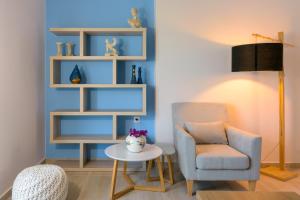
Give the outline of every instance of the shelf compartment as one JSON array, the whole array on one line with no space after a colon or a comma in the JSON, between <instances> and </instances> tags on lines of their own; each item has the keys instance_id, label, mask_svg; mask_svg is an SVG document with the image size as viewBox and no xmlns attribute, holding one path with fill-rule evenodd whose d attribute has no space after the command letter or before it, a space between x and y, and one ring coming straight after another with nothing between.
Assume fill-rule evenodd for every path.
<instances>
[{"instance_id":1,"label":"shelf compartment","mask_svg":"<svg viewBox=\"0 0 300 200\"><path fill-rule=\"evenodd\" d=\"M50 28L49 31L58 36L79 36L80 40L80 56L85 56L87 53L88 45L87 47L88 40L88 36L142 36L142 55L145 59L146 57L146 51L147 29L145 28Z\"/></svg>"},{"instance_id":2,"label":"shelf compartment","mask_svg":"<svg viewBox=\"0 0 300 200\"><path fill-rule=\"evenodd\" d=\"M75 66L78 65L81 75L82 80L82 84L109 84L113 83L113 80L116 75L115 74L110 61L101 62L97 61L88 62L82 61L77 61L77 62L73 60L63 61L55 61L51 60L50 65L50 84L71 84L69 78Z\"/></svg>"},{"instance_id":3,"label":"shelf compartment","mask_svg":"<svg viewBox=\"0 0 300 200\"><path fill-rule=\"evenodd\" d=\"M118 87L113 87L111 88L81 88L81 92L83 97L81 103L80 102L82 112L87 111L114 111L129 112L127 111L141 112L145 111L145 101L146 87L126 87L122 88Z\"/></svg>"},{"instance_id":4,"label":"shelf compartment","mask_svg":"<svg viewBox=\"0 0 300 200\"><path fill-rule=\"evenodd\" d=\"M116 57L116 60L121 60L124 56L126 60L132 56L135 57L140 58L144 57L143 50L143 37L141 36L133 36L129 35L123 36L118 35L116 36L107 36L99 35L101 36L95 35L97 36L91 35L87 35L86 38L85 46L86 48L84 56L104 56L105 58L106 49L105 44L107 39L111 42L115 37L117 41L117 44L118 56L114 56L112 57Z\"/></svg>"},{"instance_id":5,"label":"shelf compartment","mask_svg":"<svg viewBox=\"0 0 300 200\"><path fill-rule=\"evenodd\" d=\"M67 55L67 52L66 43L70 43L69 42L73 44L72 46L72 50L73 56L80 56L80 37L76 36L67 35L65 36L57 37L53 36L50 38L49 39L47 42L49 48L48 49L48 53L49 51L50 55L54 55L57 56L57 48L56 43L59 42L63 44L62 49L62 55Z\"/></svg>"},{"instance_id":6,"label":"shelf compartment","mask_svg":"<svg viewBox=\"0 0 300 200\"><path fill-rule=\"evenodd\" d=\"M116 136L116 130L116 116L96 116L84 117L72 115L57 115L54 113L50 113L50 142L57 144L64 144L66 143L73 144L85 142L88 143L118 143L122 141L122 138Z\"/></svg>"}]
</instances>

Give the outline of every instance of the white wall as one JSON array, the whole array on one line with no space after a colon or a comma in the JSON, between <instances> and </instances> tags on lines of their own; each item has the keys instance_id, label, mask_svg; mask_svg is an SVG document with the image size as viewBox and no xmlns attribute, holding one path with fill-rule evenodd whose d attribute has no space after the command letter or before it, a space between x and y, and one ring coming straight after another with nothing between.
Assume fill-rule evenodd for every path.
<instances>
[{"instance_id":1,"label":"white wall","mask_svg":"<svg viewBox=\"0 0 300 200\"><path fill-rule=\"evenodd\" d=\"M14 179L18 172L24 168L37 163L43 158L44 152L43 117L43 38L44 3L43 0L28 0L24 1L16 0L1 0L0 3L0 68L0 104L1 108L0 117L0 195L12 185Z\"/></svg>"},{"instance_id":2,"label":"white wall","mask_svg":"<svg viewBox=\"0 0 300 200\"><path fill-rule=\"evenodd\" d=\"M171 123L171 103L184 101L203 102L222 102L228 104L232 124L240 128L262 135L263 139L263 153L262 157L264 162L277 162L278 148L272 151L278 143L278 112L277 73L273 72L243 73L231 73L231 46L244 43L255 42L250 33L255 32L276 37L278 31L284 31L286 35L286 41L293 43L297 47L285 49L286 85L286 136L287 162L300 162L300 124L298 119L300 111L300 104L298 104L300 92L298 87L300 83L299 75L300 53L300 25L298 21L300 17L300 1L294 0L254 0L250 1L232 0L184 0L157 0L156 4L157 10L157 61L156 65L157 97L156 140L162 142L173 142Z\"/></svg>"}]
</instances>

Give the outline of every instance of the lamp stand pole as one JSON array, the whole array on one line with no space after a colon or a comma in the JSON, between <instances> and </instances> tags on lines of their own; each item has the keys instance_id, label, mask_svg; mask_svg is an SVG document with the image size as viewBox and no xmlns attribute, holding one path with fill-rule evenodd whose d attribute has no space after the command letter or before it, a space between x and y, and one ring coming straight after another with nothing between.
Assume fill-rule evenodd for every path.
<instances>
[{"instance_id":1,"label":"lamp stand pole","mask_svg":"<svg viewBox=\"0 0 300 200\"><path fill-rule=\"evenodd\" d=\"M261 168L260 172L265 175L275 178L282 181L286 181L291 179L295 177L297 177L297 173L291 172L285 169L285 102L284 81L284 76L285 78L284 70L284 66L282 70L278 72L279 79L279 83L278 87L279 91L279 167L271 166L263 168ZM278 36L278 41L284 44L284 33L279 31ZM258 37L261 36L257 34L254 36ZM276 39L272 39L273 41ZM265 36L262 37L266 38Z\"/></svg>"}]
</instances>

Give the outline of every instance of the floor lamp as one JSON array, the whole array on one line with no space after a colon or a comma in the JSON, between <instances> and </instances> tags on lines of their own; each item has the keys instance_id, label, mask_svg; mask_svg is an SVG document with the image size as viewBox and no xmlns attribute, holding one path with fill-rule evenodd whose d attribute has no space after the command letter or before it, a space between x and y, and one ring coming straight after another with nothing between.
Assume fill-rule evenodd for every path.
<instances>
[{"instance_id":1,"label":"floor lamp","mask_svg":"<svg viewBox=\"0 0 300 200\"><path fill-rule=\"evenodd\" d=\"M279 91L279 167L271 166L263 168L260 170L262 174L275 178L282 181L286 181L292 179L298 175L285 169L285 119L284 86L284 78L283 55L283 45L294 46L284 42L284 33L279 31L278 35L278 39L274 39L269 37L258 34L253 34L254 37L269 40L273 43L258 43L242 45L232 47L232 72L249 71L278 71L279 83L278 87Z\"/></svg>"}]
</instances>

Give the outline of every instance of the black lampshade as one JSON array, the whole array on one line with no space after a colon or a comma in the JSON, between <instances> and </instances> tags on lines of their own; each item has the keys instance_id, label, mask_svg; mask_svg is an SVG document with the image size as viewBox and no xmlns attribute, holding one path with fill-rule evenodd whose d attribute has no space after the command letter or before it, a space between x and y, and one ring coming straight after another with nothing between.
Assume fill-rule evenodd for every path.
<instances>
[{"instance_id":1,"label":"black lampshade","mask_svg":"<svg viewBox=\"0 0 300 200\"><path fill-rule=\"evenodd\" d=\"M253 44L249 44L236 46L232 47L232 72L247 71L281 71L283 68L283 45L280 43L257 43Z\"/></svg>"}]
</instances>

